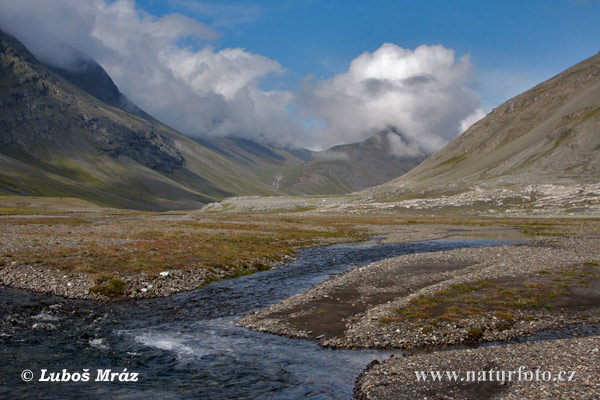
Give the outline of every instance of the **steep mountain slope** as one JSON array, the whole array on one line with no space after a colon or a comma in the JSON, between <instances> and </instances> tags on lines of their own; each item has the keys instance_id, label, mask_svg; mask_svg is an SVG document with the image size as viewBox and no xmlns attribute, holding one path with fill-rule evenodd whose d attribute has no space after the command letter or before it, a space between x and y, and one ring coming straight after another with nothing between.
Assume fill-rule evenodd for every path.
<instances>
[{"instance_id":1,"label":"steep mountain slope","mask_svg":"<svg viewBox=\"0 0 600 400\"><path fill-rule=\"evenodd\" d=\"M499 106L440 151L436 153L405 175L389 183L365 192L366 197L383 200L419 195L461 191L475 186L492 188L536 184L600 183L600 57L599 53Z\"/></svg>"},{"instance_id":2,"label":"steep mountain slope","mask_svg":"<svg viewBox=\"0 0 600 400\"><path fill-rule=\"evenodd\" d=\"M0 31L0 193L52 196L71 196L87 199L103 205L144 209L169 209L196 208L204 203L239 194L273 194L271 186L260 182L244 168L219 154L151 119L144 119L125 111L110 104L123 100L119 93L111 99L108 92L96 94L108 102L103 102L42 65L14 38ZM104 82L100 87L111 87ZM86 83L79 82L80 87L85 87ZM89 86L85 89L95 92Z\"/></svg>"},{"instance_id":3,"label":"steep mountain slope","mask_svg":"<svg viewBox=\"0 0 600 400\"><path fill-rule=\"evenodd\" d=\"M130 101L126 96L121 93L110 77L102 67L92 59L89 59L80 54L79 57L73 61L68 69L45 65L50 69L71 83L107 104L120 108L127 112L137 115L151 122L157 122L157 121Z\"/></svg>"},{"instance_id":4,"label":"steep mountain slope","mask_svg":"<svg viewBox=\"0 0 600 400\"><path fill-rule=\"evenodd\" d=\"M298 166L312 159L314 152L304 149L280 148L282 147L264 145L245 138L235 137L217 137L213 138L195 138L194 140L241 166L254 175L260 181L271 186L275 191L281 191L278 182L285 171Z\"/></svg>"},{"instance_id":5,"label":"steep mountain slope","mask_svg":"<svg viewBox=\"0 0 600 400\"><path fill-rule=\"evenodd\" d=\"M390 128L362 142L344 145L335 146L326 151L315 154L314 159L284 173L279 185L281 191L292 194L340 194L360 190L387 182L405 173L420 163L426 157L422 154L412 155L397 154L394 150L396 146L402 146L405 141L401 134Z\"/></svg>"}]
</instances>

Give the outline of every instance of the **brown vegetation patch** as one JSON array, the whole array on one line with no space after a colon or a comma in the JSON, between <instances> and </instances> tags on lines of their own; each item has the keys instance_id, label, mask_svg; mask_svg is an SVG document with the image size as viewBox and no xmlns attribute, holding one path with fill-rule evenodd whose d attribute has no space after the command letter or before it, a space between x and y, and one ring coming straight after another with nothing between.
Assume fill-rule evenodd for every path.
<instances>
[{"instance_id":1,"label":"brown vegetation patch","mask_svg":"<svg viewBox=\"0 0 600 400\"><path fill-rule=\"evenodd\" d=\"M394 269L372 276L366 276L360 281L350 283L346 286L329 290L324 295L301 304L291 309L270 314L268 318L281 318L296 329L308 332L311 338L322 337L329 338L342 336L347 329L348 318L366 311L378 305L383 304L400 296L407 295L413 290L437 282L440 278L434 278L436 273L458 270L466 267L471 264L446 262L439 263L415 264ZM415 287L400 289L398 285L404 280L413 277L431 275L431 279L423 279L419 286ZM383 322L392 322L384 317ZM373 288L378 289L372 292Z\"/></svg>"},{"instance_id":2,"label":"brown vegetation patch","mask_svg":"<svg viewBox=\"0 0 600 400\"><path fill-rule=\"evenodd\" d=\"M317 223L303 224L266 219L258 221L246 216L199 218L161 214L143 216L134 215L93 216L86 218L75 216L6 217L0 220L0 224L10 227L20 238L19 249L11 249L10 257L0 258L0 262L6 264L15 260L21 263L53 267L96 275L101 274L128 274L141 272L156 273L167 270L202 268L221 277L223 269L229 277L266 269L286 256L294 253L297 247L337 241L357 240L363 237L363 233L348 224L331 224ZM101 281L93 291L107 291L107 282ZM119 292L112 284L110 291Z\"/></svg>"},{"instance_id":3,"label":"brown vegetation patch","mask_svg":"<svg viewBox=\"0 0 600 400\"><path fill-rule=\"evenodd\" d=\"M574 265L550 272L543 270L532 276L526 277L511 277L453 285L430 296L420 295L411 299L408 306L396 309L394 315L386 316L386 323L407 323L421 325L426 324L435 325L441 322L462 323L479 316L490 315L497 321L496 330L507 330L518 320L530 319L536 310L573 309L580 310L600 305L600 267L594 259L579 265ZM469 332L474 340L480 338L484 332Z\"/></svg>"}]
</instances>

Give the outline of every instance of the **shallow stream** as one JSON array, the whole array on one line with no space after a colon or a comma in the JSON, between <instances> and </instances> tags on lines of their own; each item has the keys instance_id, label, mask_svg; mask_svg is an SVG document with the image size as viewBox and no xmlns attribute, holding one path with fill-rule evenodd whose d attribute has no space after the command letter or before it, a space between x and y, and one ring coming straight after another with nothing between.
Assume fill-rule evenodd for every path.
<instances>
[{"instance_id":1,"label":"shallow stream","mask_svg":"<svg viewBox=\"0 0 600 400\"><path fill-rule=\"evenodd\" d=\"M165 298L104 303L72 300L0 287L0 398L95 398L128 399L148 398L193 399L351 399L355 379L371 360L388 358L393 352L322 349L315 343L251 331L236 325L236 320L248 312L268 305L305 290L335 274L360 265L402 254L501 244L497 241L468 239L431 241L403 244L381 244L374 242L306 249L298 253L294 262L269 271L213 283L206 288ZM39 382L41 369L58 373L65 369L70 373L81 373L88 368L91 375L89 382ZM98 369L111 369L113 373L122 371L139 373L138 382L94 382ZM33 379L29 382L22 381L21 372L26 369L33 371Z\"/></svg>"}]
</instances>

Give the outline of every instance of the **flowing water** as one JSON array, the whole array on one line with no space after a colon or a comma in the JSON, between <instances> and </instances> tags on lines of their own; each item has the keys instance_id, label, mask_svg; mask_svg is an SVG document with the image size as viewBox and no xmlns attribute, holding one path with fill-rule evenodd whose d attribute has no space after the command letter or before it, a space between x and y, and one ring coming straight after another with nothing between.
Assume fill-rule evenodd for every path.
<instances>
[{"instance_id":1,"label":"flowing water","mask_svg":"<svg viewBox=\"0 0 600 400\"><path fill-rule=\"evenodd\" d=\"M182 399L351 399L355 379L371 360L388 358L393 352L322 349L312 342L292 339L251 331L235 325L240 316L305 290L335 274L356 266L403 254L501 244L497 241L469 239L432 241L403 244L379 244L375 242L307 249L298 253L296 261L276 269L234 279L216 282L203 289L164 298L104 303L72 300L0 287L0 357L0 398L103 398L120 399L157 398ZM42 368L59 374L65 368L70 375L89 369L89 382L43 382L39 380ZM120 373L125 369L139 374L137 382L96 382L98 368ZM22 381L21 372L26 369L33 371L33 379L29 382Z\"/></svg>"}]
</instances>

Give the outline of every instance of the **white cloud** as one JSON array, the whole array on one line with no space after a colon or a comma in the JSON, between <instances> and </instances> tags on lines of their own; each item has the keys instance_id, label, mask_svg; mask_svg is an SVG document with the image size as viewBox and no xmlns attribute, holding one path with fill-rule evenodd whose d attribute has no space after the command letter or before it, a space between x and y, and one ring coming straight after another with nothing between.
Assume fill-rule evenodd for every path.
<instances>
[{"instance_id":1,"label":"white cloud","mask_svg":"<svg viewBox=\"0 0 600 400\"><path fill-rule=\"evenodd\" d=\"M459 133L461 121L475 110L480 104L479 97L466 86L472 78L473 68L467 55L456 61L453 51L442 46L421 46L412 51L387 42L373 53L365 52L352 61L348 71L318 82L306 82L301 102L327 124L325 128L311 132L312 138L326 147L332 144L357 142L389 127L398 129L407 141L407 152L417 155L419 151L430 153L439 149ZM398 143L394 143L394 153L401 153Z\"/></svg>"},{"instance_id":2,"label":"white cloud","mask_svg":"<svg viewBox=\"0 0 600 400\"><path fill-rule=\"evenodd\" d=\"M461 133L465 131L472 125L487 115L485 113L482 108L477 108L474 112L466 117L462 120L460 122L460 131Z\"/></svg>"},{"instance_id":3,"label":"white cloud","mask_svg":"<svg viewBox=\"0 0 600 400\"><path fill-rule=\"evenodd\" d=\"M135 103L160 120L189 135L228 135L233 134L287 143L302 130L285 109L294 96L287 91L262 91L259 86L260 79L270 74L278 74L284 72L280 64L272 59L237 48L230 48L217 51L205 42L218 36L211 28L191 18L178 14L169 14L159 18L137 10L133 0L119 0L112 2L105 0L21 0L17 1L0 0L0 26L17 37L42 61L59 66L69 66L75 49L94 59L103 66L121 90ZM192 40L201 46L199 50L181 44L183 40Z\"/></svg>"},{"instance_id":4,"label":"white cloud","mask_svg":"<svg viewBox=\"0 0 600 400\"><path fill-rule=\"evenodd\" d=\"M405 157L412 157L425 155L422 151L419 146L416 142L408 142L404 140L400 135L393 133L388 133L386 136L388 141L390 154L400 158Z\"/></svg>"},{"instance_id":5,"label":"white cloud","mask_svg":"<svg viewBox=\"0 0 600 400\"><path fill-rule=\"evenodd\" d=\"M390 150L395 154L413 155L437 151L460 132L462 122L467 123L480 104L479 97L466 87L472 77L473 67L467 56L455 61L454 51L440 46L421 46L413 51L386 43L373 53L366 52L352 61L347 72L319 81L308 80L299 93L282 90L265 91L259 87L263 77L284 72L284 68L275 60L240 48L214 49L209 42L220 35L200 21L178 14L168 14L159 18L140 11L133 0L0 0L0 26L17 37L42 61L65 67L72 61L74 49L94 59L103 66L123 93L139 106L158 119L188 135L237 135L249 138L322 149L338 144L361 141L392 126L401 133L403 140L389 139ZM193 12L211 12L221 19L229 12L226 8L211 9L204 3L198 3ZM185 0L171 0L189 7L195 4ZM241 16L239 9L231 14Z\"/></svg>"},{"instance_id":6,"label":"white cloud","mask_svg":"<svg viewBox=\"0 0 600 400\"><path fill-rule=\"evenodd\" d=\"M321 161L329 162L338 161L349 161L349 155L345 153L337 151L327 150L328 151L320 152L315 154L315 158Z\"/></svg>"}]
</instances>

